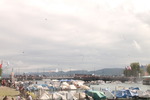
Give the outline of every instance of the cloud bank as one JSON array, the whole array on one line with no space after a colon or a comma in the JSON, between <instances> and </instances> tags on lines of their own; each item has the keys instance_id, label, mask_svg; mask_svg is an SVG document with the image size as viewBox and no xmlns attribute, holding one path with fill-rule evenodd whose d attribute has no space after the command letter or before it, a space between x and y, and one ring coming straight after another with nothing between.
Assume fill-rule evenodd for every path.
<instances>
[{"instance_id":1,"label":"cloud bank","mask_svg":"<svg viewBox=\"0 0 150 100\"><path fill-rule=\"evenodd\" d=\"M80 1L72 0L74 1L66 0L62 1L62 0L56 2L55 0L29 0L21 1L17 0L13 1L5 0L0 0L0 14L1 12L0 21L0 47L1 45L0 54L0 58L5 62L10 61L9 70L14 67L15 71L19 69L23 71L35 71L45 69L49 70L56 69L60 70L77 69L93 70L93 68L97 69L108 68L123 68L133 62L139 62L143 64L150 64L149 57L150 57L149 52L150 34L149 36L150 28L149 24L150 22L150 9L148 0L141 1L133 0L116 0L112 1L108 0L102 1L104 0L84 0Z\"/></svg>"}]
</instances>

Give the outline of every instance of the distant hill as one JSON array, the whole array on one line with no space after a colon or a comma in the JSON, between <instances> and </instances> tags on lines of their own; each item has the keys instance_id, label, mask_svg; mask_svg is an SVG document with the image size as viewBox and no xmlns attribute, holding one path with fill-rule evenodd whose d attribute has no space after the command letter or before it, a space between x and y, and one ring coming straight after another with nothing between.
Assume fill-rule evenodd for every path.
<instances>
[{"instance_id":1,"label":"distant hill","mask_svg":"<svg viewBox=\"0 0 150 100\"><path fill-rule=\"evenodd\" d=\"M122 68L104 68L104 69L92 71L89 71L81 70L68 72L66 73L70 73L74 74L72 73L77 74L89 74L102 75L106 75L110 76L115 75L122 75L123 74L123 70L125 69Z\"/></svg>"},{"instance_id":2,"label":"distant hill","mask_svg":"<svg viewBox=\"0 0 150 100\"><path fill-rule=\"evenodd\" d=\"M110 76L114 75L112 76L118 75L122 75L123 74L123 70L125 69L121 68L104 68L104 69L92 71L82 70L77 70L65 72L61 71L57 72L45 72L41 73L43 72L39 73L29 73L32 74L40 74L49 75L47 76L52 75L67 75L82 74L89 74L102 75L106 75Z\"/></svg>"},{"instance_id":3,"label":"distant hill","mask_svg":"<svg viewBox=\"0 0 150 100\"><path fill-rule=\"evenodd\" d=\"M122 68L107 68L103 69L95 71L91 71L89 72L94 74L95 73L97 75L110 75L108 76L115 75L122 75L123 74L123 70L125 69Z\"/></svg>"}]
</instances>

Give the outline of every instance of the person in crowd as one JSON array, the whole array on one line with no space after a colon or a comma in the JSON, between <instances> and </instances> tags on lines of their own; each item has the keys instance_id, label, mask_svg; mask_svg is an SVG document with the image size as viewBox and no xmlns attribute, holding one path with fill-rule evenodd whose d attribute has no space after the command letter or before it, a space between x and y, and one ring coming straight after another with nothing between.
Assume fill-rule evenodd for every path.
<instances>
[{"instance_id":1,"label":"person in crowd","mask_svg":"<svg viewBox=\"0 0 150 100\"><path fill-rule=\"evenodd\" d=\"M8 84L8 87L12 86L11 85L11 81L9 80L7 80Z\"/></svg>"},{"instance_id":2,"label":"person in crowd","mask_svg":"<svg viewBox=\"0 0 150 100\"><path fill-rule=\"evenodd\" d=\"M2 99L4 100L8 100L8 97L6 96Z\"/></svg>"},{"instance_id":3,"label":"person in crowd","mask_svg":"<svg viewBox=\"0 0 150 100\"><path fill-rule=\"evenodd\" d=\"M31 95L27 94L27 100L33 100Z\"/></svg>"},{"instance_id":4,"label":"person in crowd","mask_svg":"<svg viewBox=\"0 0 150 100\"><path fill-rule=\"evenodd\" d=\"M21 97L19 96L17 96L16 100L21 100Z\"/></svg>"},{"instance_id":5,"label":"person in crowd","mask_svg":"<svg viewBox=\"0 0 150 100\"><path fill-rule=\"evenodd\" d=\"M6 80L4 78L2 81L2 85L5 86L6 86Z\"/></svg>"},{"instance_id":6,"label":"person in crowd","mask_svg":"<svg viewBox=\"0 0 150 100\"><path fill-rule=\"evenodd\" d=\"M16 91L20 91L19 88L18 84L16 87Z\"/></svg>"},{"instance_id":7,"label":"person in crowd","mask_svg":"<svg viewBox=\"0 0 150 100\"><path fill-rule=\"evenodd\" d=\"M12 100L15 100L13 97Z\"/></svg>"}]
</instances>

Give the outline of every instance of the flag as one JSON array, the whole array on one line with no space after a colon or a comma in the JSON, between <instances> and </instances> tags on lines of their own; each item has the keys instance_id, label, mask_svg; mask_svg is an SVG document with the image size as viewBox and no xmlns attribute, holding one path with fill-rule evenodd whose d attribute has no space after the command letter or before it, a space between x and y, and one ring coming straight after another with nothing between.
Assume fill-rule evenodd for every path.
<instances>
[{"instance_id":1,"label":"flag","mask_svg":"<svg viewBox=\"0 0 150 100\"><path fill-rule=\"evenodd\" d=\"M131 70L131 67L129 66L126 67L127 70Z\"/></svg>"},{"instance_id":2,"label":"flag","mask_svg":"<svg viewBox=\"0 0 150 100\"><path fill-rule=\"evenodd\" d=\"M0 66L1 69L2 67L3 61L2 59Z\"/></svg>"},{"instance_id":3,"label":"flag","mask_svg":"<svg viewBox=\"0 0 150 100\"><path fill-rule=\"evenodd\" d=\"M2 64L0 64L0 68L2 68Z\"/></svg>"}]
</instances>

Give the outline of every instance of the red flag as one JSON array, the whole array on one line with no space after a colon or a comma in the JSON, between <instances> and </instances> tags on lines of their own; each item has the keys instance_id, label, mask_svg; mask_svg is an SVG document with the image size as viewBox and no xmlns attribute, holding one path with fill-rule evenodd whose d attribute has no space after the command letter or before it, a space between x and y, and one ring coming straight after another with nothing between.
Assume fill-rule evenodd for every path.
<instances>
[{"instance_id":1,"label":"red flag","mask_svg":"<svg viewBox=\"0 0 150 100\"><path fill-rule=\"evenodd\" d=\"M131 67L129 66L126 67L127 70L131 70Z\"/></svg>"},{"instance_id":2,"label":"red flag","mask_svg":"<svg viewBox=\"0 0 150 100\"><path fill-rule=\"evenodd\" d=\"M0 64L0 68L2 68L2 64Z\"/></svg>"}]
</instances>

